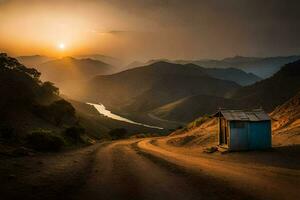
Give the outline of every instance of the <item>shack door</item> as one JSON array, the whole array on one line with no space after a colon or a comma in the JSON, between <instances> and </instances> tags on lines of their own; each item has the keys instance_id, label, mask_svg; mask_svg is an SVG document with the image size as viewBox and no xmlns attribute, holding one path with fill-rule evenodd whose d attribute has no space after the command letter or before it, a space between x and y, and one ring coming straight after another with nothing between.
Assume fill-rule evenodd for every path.
<instances>
[{"instance_id":1,"label":"shack door","mask_svg":"<svg viewBox=\"0 0 300 200\"><path fill-rule=\"evenodd\" d=\"M231 121L230 126L230 150L247 150L248 148L248 124L247 122L239 121Z\"/></svg>"},{"instance_id":2,"label":"shack door","mask_svg":"<svg viewBox=\"0 0 300 200\"><path fill-rule=\"evenodd\" d=\"M224 118L220 118L220 131L219 140L220 142L218 143L223 144L228 144L228 131L227 122Z\"/></svg>"}]
</instances>

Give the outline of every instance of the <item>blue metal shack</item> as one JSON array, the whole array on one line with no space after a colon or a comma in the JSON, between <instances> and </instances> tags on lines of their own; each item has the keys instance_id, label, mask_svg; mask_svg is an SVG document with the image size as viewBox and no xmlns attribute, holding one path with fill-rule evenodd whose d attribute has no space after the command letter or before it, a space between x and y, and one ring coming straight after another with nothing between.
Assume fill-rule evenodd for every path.
<instances>
[{"instance_id":1,"label":"blue metal shack","mask_svg":"<svg viewBox=\"0 0 300 200\"><path fill-rule=\"evenodd\" d=\"M219 144L227 148L232 151L246 150L250 150L267 149L272 147L272 142L271 121L269 116L261 109L250 110L252 111L234 110L219 110L213 117L218 117L219 125L219 131L218 136L219 140Z\"/></svg>"}]
</instances>

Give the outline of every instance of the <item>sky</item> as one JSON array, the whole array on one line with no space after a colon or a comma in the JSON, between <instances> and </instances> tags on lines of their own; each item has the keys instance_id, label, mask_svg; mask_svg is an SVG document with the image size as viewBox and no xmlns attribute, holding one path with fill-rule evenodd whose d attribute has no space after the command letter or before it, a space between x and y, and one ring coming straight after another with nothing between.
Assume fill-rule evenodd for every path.
<instances>
[{"instance_id":1,"label":"sky","mask_svg":"<svg viewBox=\"0 0 300 200\"><path fill-rule=\"evenodd\" d=\"M74 0L0 0L0 50L14 56L35 54L51 56L73 56L83 54L103 54L127 60L144 60L161 58L176 59L194 59L221 58L238 55L263 57L267 56L290 55L300 54L300 14L299 10L300 1L296 0L154 0L88 0L82 1Z\"/></svg>"}]
</instances>

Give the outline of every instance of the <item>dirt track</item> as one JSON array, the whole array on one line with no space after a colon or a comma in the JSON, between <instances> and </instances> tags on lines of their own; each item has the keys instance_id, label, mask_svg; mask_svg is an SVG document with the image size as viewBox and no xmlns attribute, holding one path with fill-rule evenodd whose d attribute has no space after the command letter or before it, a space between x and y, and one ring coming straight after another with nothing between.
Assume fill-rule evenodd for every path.
<instances>
[{"instance_id":1,"label":"dirt track","mask_svg":"<svg viewBox=\"0 0 300 200\"><path fill-rule=\"evenodd\" d=\"M79 150L60 154L36 156L27 158L1 159L1 191L2 196L6 199L14 199L18 198L27 199L126 199L212 199L299 199L298 189L300 176L299 169L292 169L263 165L252 165L219 159L218 157L196 156L192 153L179 151L167 147L152 139L134 139L96 145ZM9 175L14 172L14 176Z\"/></svg>"}]
</instances>

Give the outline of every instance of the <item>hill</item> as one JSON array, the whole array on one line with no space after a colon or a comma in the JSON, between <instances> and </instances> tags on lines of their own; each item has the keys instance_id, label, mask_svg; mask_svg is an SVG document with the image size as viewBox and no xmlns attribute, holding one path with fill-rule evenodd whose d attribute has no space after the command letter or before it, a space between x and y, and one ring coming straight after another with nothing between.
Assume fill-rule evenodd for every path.
<instances>
[{"instance_id":1,"label":"hill","mask_svg":"<svg viewBox=\"0 0 300 200\"><path fill-rule=\"evenodd\" d=\"M51 81L57 84L69 80L86 80L92 77L97 75L108 74L112 70L112 66L101 61L95 60L89 58L83 59L77 59L70 57L66 57L61 59L53 60L43 63L36 67L42 74L42 79Z\"/></svg>"},{"instance_id":2,"label":"hill","mask_svg":"<svg viewBox=\"0 0 300 200\"><path fill-rule=\"evenodd\" d=\"M243 86L250 85L263 79L261 79L261 78L256 75L252 73L247 73L242 70L235 68L202 68L203 72L215 78L216 78L224 80L229 80L237 83Z\"/></svg>"},{"instance_id":3,"label":"hill","mask_svg":"<svg viewBox=\"0 0 300 200\"><path fill-rule=\"evenodd\" d=\"M20 144L27 145L38 150L56 150L64 145L84 142L83 137L87 136L82 128L78 124L78 119L74 107L68 102L60 97L58 88L54 86L51 82L42 82L39 80L40 72L33 68L28 68L21 64L15 59L7 56L3 52L0 56L0 92L2 96L0 100L0 108L1 112L0 119L0 141L5 143Z\"/></svg>"},{"instance_id":4,"label":"hill","mask_svg":"<svg viewBox=\"0 0 300 200\"><path fill-rule=\"evenodd\" d=\"M16 58L19 62L26 66L33 67L35 67L45 62L47 62L54 59L54 58L49 57L40 55L31 55L29 56L21 56Z\"/></svg>"},{"instance_id":5,"label":"hill","mask_svg":"<svg viewBox=\"0 0 300 200\"><path fill-rule=\"evenodd\" d=\"M299 144L300 142L300 92L283 104L277 107L276 108L270 115L273 120L273 121L272 125L275 137L275 142L278 144L286 143L291 144Z\"/></svg>"},{"instance_id":6,"label":"hill","mask_svg":"<svg viewBox=\"0 0 300 200\"><path fill-rule=\"evenodd\" d=\"M300 60L292 63L287 64L281 68L278 72L271 77L262 81L256 83L250 86L243 87L236 91L232 96L233 99L237 100L242 107L253 108L262 106L266 111L270 112L275 109L275 107L282 104L290 98L294 96L300 89Z\"/></svg>"},{"instance_id":7,"label":"hill","mask_svg":"<svg viewBox=\"0 0 300 200\"><path fill-rule=\"evenodd\" d=\"M233 82L214 78L206 74L198 66L192 65L183 65L164 62L159 62L146 66L127 70L116 74L104 76L97 76L90 81L86 89L87 94L86 95L90 100L103 103L105 106L119 109L128 112L146 112L166 104L188 96L202 94L202 95L225 96L227 93L240 87L239 85Z\"/></svg>"},{"instance_id":8,"label":"hill","mask_svg":"<svg viewBox=\"0 0 300 200\"><path fill-rule=\"evenodd\" d=\"M122 65L122 61L116 58L109 56L98 54L88 54L86 55L81 55L75 56L75 58L80 59L86 59L90 58L91 59L100 61L106 63L110 65L118 68Z\"/></svg>"},{"instance_id":9,"label":"hill","mask_svg":"<svg viewBox=\"0 0 300 200\"><path fill-rule=\"evenodd\" d=\"M263 78L267 78L271 76L278 71L279 71L282 66L288 63L293 62L300 59L300 56L289 56L267 57L263 58L255 57L248 57L236 56L234 57L227 58L220 60L178 60L173 62L185 64L190 63L209 68L233 68L240 69L246 72L254 74L259 77Z\"/></svg>"},{"instance_id":10,"label":"hill","mask_svg":"<svg viewBox=\"0 0 300 200\"><path fill-rule=\"evenodd\" d=\"M174 121L178 121L189 122L197 118L197 117L209 114L213 114L218 108L227 107L232 107L236 106L236 102L234 100L221 97L210 96L202 95L194 95L196 96L191 96L183 98L174 102L164 105L152 111L152 114L160 118Z\"/></svg>"},{"instance_id":11,"label":"hill","mask_svg":"<svg viewBox=\"0 0 300 200\"><path fill-rule=\"evenodd\" d=\"M256 75L252 73L248 73L240 69L230 67L228 68L209 68L205 66L197 65L202 71L204 73L212 77L219 79L231 81L243 86L252 84L260 80L262 79ZM165 59L158 59L154 60L149 60L148 62L144 63L143 63L136 61L128 65L127 68L131 68L151 65L158 62L164 62L176 64L182 64L187 66L190 65L194 67L196 67L192 65L195 65L193 61L190 62L186 61L176 61L172 61Z\"/></svg>"},{"instance_id":12,"label":"hill","mask_svg":"<svg viewBox=\"0 0 300 200\"><path fill-rule=\"evenodd\" d=\"M185 97L176 101L164 105L152 111L152 115L167 120L182 121L187 122L205 114L210 114L220 107L223 107L231 109L250 109L262 107L269 112L273 111L278 106L282 104L297 93L300 89L300 62L296 60L296 62L285 65L281 70L271 77L256 83L252 85L240 88L225 98L223 97L217 97L213 95L208 96L202 95L197 95Z\"/></svg>"}]
</instances>

